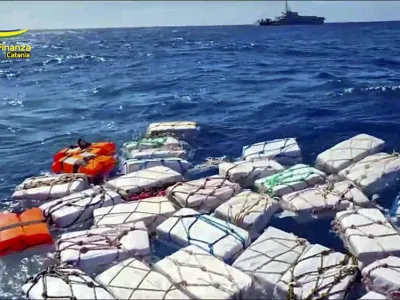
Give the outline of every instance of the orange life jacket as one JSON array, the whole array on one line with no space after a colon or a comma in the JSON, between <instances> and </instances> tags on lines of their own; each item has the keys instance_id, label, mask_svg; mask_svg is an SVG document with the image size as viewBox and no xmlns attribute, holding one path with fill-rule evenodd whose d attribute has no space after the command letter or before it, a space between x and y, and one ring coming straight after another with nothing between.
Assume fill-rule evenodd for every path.
<instances>
[{"instance_id":1,"label":"orange life jacket","mask_svg":"<svg viewBox=\"0 0 400 300\"><path fill-rule=\"evenodd\" d=\"M66 156L53 163L52 168L52 173L82 173L94 177L103 176L109 173L117 166L118 162L117 158L112 156L98 155L92 153L84 152L79 154Z\"/></svg>"},{"instance_id":2,"label":"orange life jacket","mask_svg":"<svg viewBox=\"0 0 400 300\"><path fill-rule=\"evenodd\" d=\"M112 142L89 143L81 139L79 139L76 146L72 146L68 148L64 148L54 155L53 160L55 162L66 156L69 156L79 154L86 152L99 155L114 156L116 153L116 145Z\"/></svg>"},{"instance_id":3,"label":"orange life jacket","mask_svg":"<svg viewBox=\"0 0 400 300\"><path fill-rule=\"evenodd\" d=\"M6 213L0 214L0 256L6 255L12 252L22 251L30 247L46 244L53 244L53 239L49 231L48 226L44 220L42 210L38 208L31 208L19 215L14 213Z\"/></svg>"}]
</instances>

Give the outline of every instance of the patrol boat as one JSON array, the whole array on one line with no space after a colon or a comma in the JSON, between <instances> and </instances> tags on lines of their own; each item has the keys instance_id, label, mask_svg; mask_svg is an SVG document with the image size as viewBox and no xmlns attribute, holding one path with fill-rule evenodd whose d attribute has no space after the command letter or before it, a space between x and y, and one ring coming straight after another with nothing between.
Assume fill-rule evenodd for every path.
<instances>
[{"instance_id":1,"label":"patrol boat","mask_svg":"<svg viewBox=\"0 0 400 300\"><path fill-rule=\"evenodd\" d=\"M277 17L273 20L269 19L262 19L257 21L258 26L273 26L294 25L320 25L324 24L325 18L316 16L301 16L296 12L292 11L288 5L287 0L285 0L285 11L282 12L281 16Z\"/></svg>"}]
</instances>

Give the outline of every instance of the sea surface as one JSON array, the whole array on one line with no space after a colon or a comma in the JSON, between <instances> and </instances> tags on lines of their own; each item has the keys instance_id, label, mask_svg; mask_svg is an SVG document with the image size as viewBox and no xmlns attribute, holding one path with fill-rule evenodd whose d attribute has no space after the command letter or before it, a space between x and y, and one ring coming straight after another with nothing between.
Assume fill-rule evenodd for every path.
<instances>
[{"instance_id":1,"label":"sea surface","mask_svg":"<svg viewBox=\"0 0 400 300\"><path fill-rule=\"evenodd\" d=\"M238 158L244 145L277 138L296 137L302 149L305 162L312 164L317 154L343 140L360 133L367 133L385 140L388 152L400 149L400 23L364 23L360 24L328 24L324 26L276 27L237 26L169 28L112 29L48 31L31 31L13 41L32 45L31 60L8 60L0 53L0 210L11 210L15 205L9 198L15 186L28 177L49 171L54 153L64 146L72 144L81 136L90 141L111 140L119 145L142 134L150 122L173 120L195 120L201 125L201 133L196 143L195 162L201 163L206 157L227 155ZM31 256L23 254L0 259L0 299L21 298L20 288L26 279L52 263L45 255ZM324 245L340 249L338 242L328 231L316 234L315 227L308 226L300 233ZM382 199L384 205L389 207L392 197Z\"/></svg>"}]
</instances>

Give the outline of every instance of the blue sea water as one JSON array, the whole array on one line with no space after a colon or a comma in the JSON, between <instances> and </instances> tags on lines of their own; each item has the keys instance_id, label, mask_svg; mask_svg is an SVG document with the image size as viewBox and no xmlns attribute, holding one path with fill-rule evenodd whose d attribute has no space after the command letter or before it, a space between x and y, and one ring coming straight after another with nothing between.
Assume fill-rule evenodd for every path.
<instances>
[{"instance_id":1,"label":"blue sea water","mask_svg":"<svg viewBox=\"0 0 400 300\"><path fill-rule=\"evenodd\" d=\"M202 130L196 145L195 162L200 162L209 156L240 156L242 145L283 137L296 137L302 149L306 163L312 163L317 154L340 141L362 132L384 139L387 143L387 151L400 150L400 111L400 23L365 23L361 24L329 24L325 26L268 28L251 26L119 29L47 31L32 31L14 40L33 45L31 60L13 61L0 56L0 127L0 208L4 212L16 205L9 198L14 187L27 177L50 170L53 154L63 146L73 144L80 137L90 140L111 140L119 144L143 133L149 122L172 120L194 120L201 124ZM52 262L43 255L7 258L0 261L0 298L20 298L20 285L28 278ZM322 232L305 228L302 234L323 244L337 248L341 247L334 238L328 238L328 226ZM390 205L391 197L382 200L386 206Z\"/></svg>"}]
</instances>

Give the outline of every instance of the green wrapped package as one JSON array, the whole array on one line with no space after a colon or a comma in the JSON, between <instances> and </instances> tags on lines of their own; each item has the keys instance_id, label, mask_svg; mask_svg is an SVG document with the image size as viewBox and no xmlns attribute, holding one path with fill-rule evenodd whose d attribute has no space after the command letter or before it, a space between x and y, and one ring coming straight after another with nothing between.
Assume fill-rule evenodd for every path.
<instances>
[{"instance_id":1,"label":"green wrapped package","mask_svg":"<svg viewBox=\"0 0 400 300\"><path fill-rule=\"evenodd\" d=\"M256 188L261 192L264 192L272 196L280 197L286 194L297 191L314 186L318 184L325 183L326 177L325 173L307 165L302 164L298 164L281 172L264 178L258 179L255 183Z\"/></svg>"}]
</instances>

